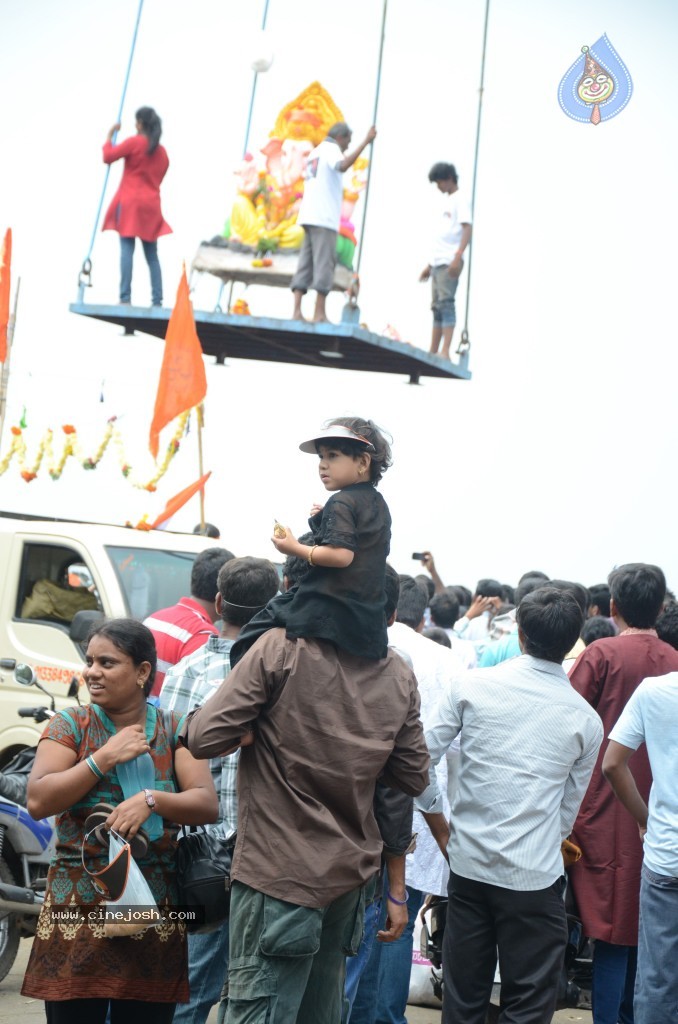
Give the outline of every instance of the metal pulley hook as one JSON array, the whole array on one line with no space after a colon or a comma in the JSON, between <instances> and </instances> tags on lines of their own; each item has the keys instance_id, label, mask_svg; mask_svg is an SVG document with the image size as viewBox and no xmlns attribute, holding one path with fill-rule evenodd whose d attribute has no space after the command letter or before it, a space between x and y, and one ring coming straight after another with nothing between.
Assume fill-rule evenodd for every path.
<instances>
[{"instance_id":1,"label":"metal pulley hook","mask_svg":"<svg viewBox=\"0 0 678 1024\"><path fill-rule=\"evenodd\" d=\"M78 276L78 285L80 288L85 287L91 287L92 285L91 279L92 267L91 259L88 256L84 261Z\"/></svg>"},{"instance_id":2,"label":"metal pulley hook","mask_svg":"<svg viewBox=\"0 0 678 1024\"><path fill-rule=\"evenodd\" d=\"M456 352L459 355L465 355L470 349L471 345L468 331L465 327L461 333L461 337Z\"/></svg>"}]
</instances>

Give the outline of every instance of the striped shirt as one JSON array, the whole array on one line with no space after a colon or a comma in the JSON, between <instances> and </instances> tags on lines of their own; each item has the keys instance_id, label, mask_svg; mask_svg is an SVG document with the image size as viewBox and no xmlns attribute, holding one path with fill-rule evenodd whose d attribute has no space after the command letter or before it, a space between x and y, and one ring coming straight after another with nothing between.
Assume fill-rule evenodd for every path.
<instances>
[{"instance_id":1,"label":"striped shirt","mask_svg":"<svg viewBox=\"0 0 678 1024\"><path fill-rule=\"evenodd\" d=\"M460 734L460 757L457 787L451 810L451 831L448 850L451 867L459 876L522 892L549 887L563 872L561 840L569 836L592 773L604 732L597 712L573 689L561 665L524 655L491 668L466 672L451 683L425 733L432 764L429 787L414 803L423 812L441 812L442 802L434 769L456 736Z\"/></svg>"},{"instance_id":2,"label":"striped shirt","mask_svg":"<svg viewBox=\"0 0 678 1024\"><path fill-rule=\"evenodd\" d=\"M230 671L230 651L235 641L218 636L210 636L206 644L168 670L159 699L161 708L185 714L201 705L215 693ZM205 827L226 837L235 833L237 828L237 799L236 786L239 750L225 757L210 758L210 768L219 801L219 817L217 823Z\"/></svg>"},{"instance_id":3,"label":"striped shirt","mask_svg":"<svg viewBox=\"0 0 678 1024\"><path fill-rule=\"evenodd\" d=\"M168 669L175 665L185 657L203 646L210 635L217 636L218 632L201 604L189 597L182 597L176 605L155 612L146 618L143 623L153 634L156 646L158 660L155 678L150 696L157 696L160 692Z\"/></svg>"}]
</instances>

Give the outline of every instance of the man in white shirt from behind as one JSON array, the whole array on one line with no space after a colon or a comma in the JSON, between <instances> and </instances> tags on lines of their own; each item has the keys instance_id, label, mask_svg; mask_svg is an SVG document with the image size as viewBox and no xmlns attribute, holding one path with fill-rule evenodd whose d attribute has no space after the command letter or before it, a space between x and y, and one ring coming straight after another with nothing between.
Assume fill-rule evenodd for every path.
<instances>
[{"instance_id":1,"label":"man in white shirt from behind","mask_svg":"<svg viewBox=\"0 0 678 1024\"><path fill-rule=\"evenodd\" d=\"M337 236L341 219L341 209L343 198L343 173L350 168L363 151L376 138L376 128L372 125L363 141L349 153L345 153L352 139L352 131L345 122L338 122L330 128L327 138L312 150L307 159L303 198L299 210L298 221L305 233L297 269L291 281L294 303L293 319L303 320L301 301L309 286L317 292L314 322L327 322L326 298L333 286Z\"/></svg>"},{"instance_id":2,"label":"man in white shirt from behind","mask_svg":"<svg viewBox=\"0 0 678 1024\"><path fill-rule=\"evenodd\" d=\"M521 1024L552 1020L567 938L561 841L569 835L595 765L604 730L598 715L573 689L560 663L575 641L583 623L583 614L573 595L546 586L527 595L520 604L517 615L522 656L494 667L466 673L450 686L425 734L432 760L431 785L414 803L423 813L451 864L448 913L443 948L443 970L445 979L444 1024L483 1024L490 1000L498 950L501 979L501 1020ZM448 827L433 766L445 755L457 734L460 738L459 774Z\"/></svg>"},{"instance_id":3,"label":"man in white shirt from behind","mask_svg":"<svg viewBox=\"0 0 678 1024\"><path fill-rule=\"evenodd\" d=\"M406 875L408 924L400 938L387 945L377 944L371 956L379 958L375 1021L405 1021L412 957L412 938L417 915L427 894L445 895L449 873L447 865L440 856L436 843L420 812L414 811L413 830L417 835L416 848L406 858ZM421 703L421 718L425 729L435 712L438 702L456 677L465 671L465 665L453 651L421 635L427 594L412 577L401 576L396 620L388 629L389 645L410 662L416 676ZM446 795L443 799L443 813L447 816L450 787L454 785L458 749L450 749L447 758L441 759L436 771L438 784Z\"/></svg>"}]
</instances>

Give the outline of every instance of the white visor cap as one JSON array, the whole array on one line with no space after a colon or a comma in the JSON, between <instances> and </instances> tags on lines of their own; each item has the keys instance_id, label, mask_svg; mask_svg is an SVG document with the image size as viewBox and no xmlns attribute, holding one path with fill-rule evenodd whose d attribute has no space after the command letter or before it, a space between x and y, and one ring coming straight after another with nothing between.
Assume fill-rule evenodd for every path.
<instances>
[{"instance_id":1,"label":"white visor cap","mask_svg":"<svg viewBox=\"0 0 678 1024\"><path fill-rule=\"evenodd\" d=\"M317 444L333 440L351 440L362 444L367 452L371 452L375 450L373 444L361 435L344 426L336 424L331 424L328 428L320 432L313 438L300 444L299 449L303 452L311 454L317 454Z\"/></svg>"}]
</instances>

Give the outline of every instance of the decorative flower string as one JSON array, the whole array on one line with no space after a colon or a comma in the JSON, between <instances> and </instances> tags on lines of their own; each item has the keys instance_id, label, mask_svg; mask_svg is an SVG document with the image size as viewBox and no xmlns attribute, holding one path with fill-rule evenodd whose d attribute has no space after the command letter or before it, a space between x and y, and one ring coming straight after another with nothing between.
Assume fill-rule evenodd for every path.
<instances>
[{"instance_id":1,"label":"decorative flower string","mask_svg":"<svg viewBox=\"0 0 678 1024\"><path fill-rule=\"evenodd\" d=\"M128 480L132 475L132 466L126 458L122 436L116 425L117 417L113 416L108 421L101 442L93 455L85 457L75 427L70 424L63 425L64 443L59 458L55 459L53 444L53 431L48 428L40 442L32 462L28 462L27 449L22 427L11 426L12 441L10 447L0 462L0 476L6 472L15 457L23 479L28 483L37 477L43 462L47 464L49 475L54 480L59 480L69 457L74 457L86 471L96 469L112 440L117 450L122 474ZM151 492L155 492L158 481L163 477L180 448L181 438L188 429L191 410L187 410L177 418L175 431L167 446L164 458L148 481L134 478L130 481L133 487Z\"/></svg>"}]
</instances>

